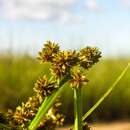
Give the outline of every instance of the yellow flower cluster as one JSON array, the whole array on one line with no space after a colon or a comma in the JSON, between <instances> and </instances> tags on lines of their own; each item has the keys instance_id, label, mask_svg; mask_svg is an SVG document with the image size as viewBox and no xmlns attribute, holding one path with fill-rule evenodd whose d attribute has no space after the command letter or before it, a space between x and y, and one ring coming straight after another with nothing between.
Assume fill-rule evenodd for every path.
<instances>
[{"instance_id":1,"label":"yellow flower cluster","mask_svg":"<svg viewBox=\"0 0 130 130\"><path fill-rule=\"evenodd\" d=\"M56 81L54 80L50 81L52 80L49 81L49 80L45 74L43 77L38 79L35 84L33 89L39 96L43 97L51 95L52 92L57 88Z\"/></svg>"},{"instance_id":2,"label":"yellow flower cluster","mask_svg":"<svg viewBox=\"0 0 130 130\"><path fill-rule=\"evenodd\" d=\"M66 75L71 72L70 71L71 68L77 65L79 65L85 69L89 69L93 65L98 62L100 57L101 57L101 53L97 48L93 47L88 47L84 48L79 51L63 51L59 48L58 44L54 43L49 41L45 44L41 52L39 52L39 60L44 63L44 62L48 62L52 63L52 67L51 70L52 74L58 77L61 77Z\"/></svg>"},{"instance_id":3,"label":"yellow flower cluster","mask_svg":"<svg viewBox=\"0 0 130 130\"><path fill-rule=\"evenodd\" d=\"M93 65L99 61L99 58L101 58L101 53L98 49L94 47L95 48L90 47L86 47L86 48L81 49L79 53L79 56L80 64L83 68L88 69L92 67L92 65Z\"/></svg>"},{"instance_id":4,"label":"yellow flower cluster","mask_svg":"<svg viewBox=\"0 0 130 130\"><path fill-rule=\"evenodd\" d=\"M30 97L26 103L22 103L22 105L17 107L15 111L14 112L11 110L8 111L7 116L8 117L11 128L13 128L15 130L28 130L26 129L28 125L28 124L34 117L37 111L40 104L41 103L39 98L35 96L34 97ZM58 99L58 101L56 101L54 105L50 108L48 112L43 118L38 128L36 129L39 130L43 129L46 130L53 130L58 126L64 125L63 124L64 120L64 116L60 113L59 114L59 109L62 104L61 104ZM16 128L13 126L17 126Z\"/></svg>"},{"instance_id":5,"label":"yellow flower cluster","mask_svg":"<svg viewBox=\"0 0 130 130\"><path fill-rule=\"evenodd\" d=\"M56 53L57 54L59 52L59 48L58 44L48 41L47 41L45 45L44 43L44 47L40 53L39 51L39 57L37 58L43 62L49 62L47 61L52 62L53 59Z\"/></svg>"},{"instance_id":6,"label":"yellow flower cluster","mask_svg":"<svg viewBox=\"0 0 130 130\"><path fill-rule=\"evenodd\" d=\"M85 84L89 81L86 77L87 76L83 75L80 71L75 71L71 74L72 78L70 81L70 84L72 88L78 89L78 87L80 87Z\"/></svg>"},{"instance_id":7,"label":"yellow flower cluster","mask_svg":"<svg viewBox=\"0 0 130 130\"><path fill-rule=\"evenodd\" d=\"M85 75L81 74L83 73L79 71L74 71L76 72L71 73L71 71L74 67L79 66L76 68L84 68L82 69L87 70L93 66L91 65L93 65L98 62L100 57L101 57L101 52L97 49L99 48L92 47L88 47L81 49L78 51L64 51L60 50L59 45L50 41L45 44L43 49L42 50L39 54L39 60L43 62L50 62L52 65L50 70L51 70L52 75L56 77L57 78L61 78L67 75L70 75L71 78L70 81L72 88L78 88L79 84L81 87L83 82L84 83L88 82L88 79L86 79ZM49 53L50 55L47 54ZM41 89L40 91L42 92Z\"/></svg>"},{"instance_id":8,"label":"yellow flower cluster","mask_svg":"<svg viewBox=\"0 0 130 130\"><path fill-rule=\"evenodd\" d=\"M44 98L50 96L60 85L59 84L59 80L65 82L70 82L72 88L77 89L83 85L83 84L88 82L88 80L84 74L83 76L83 71L88 69L94 64L98 62L100 57L101 57L101 53L97 48L89 47L84 48L78 51L64 51L60 50L60 48L58 44L53 42L47 41L44 45L44 46L41 52L39 52L39 56L38 58L42 63L46 62L50 62L51 64L51 68L50 68L52 76L50 79L46 76L45 75L37 80L35 84L33 89L35 93L35 96L29 98L27 102L26 103L22 103L22 105L17 107L15 111L9 111L7 115L9 122L10 126L14 126L18 126L18 129L17 128L17 127L14 129L19 130L19 125L23 130L27 130L24 128L26 128L28 124L34 117L40 105ZM61 104L57 103L54 104L54 105L43 118L38 129L36 130L42 130L40 129L49 130L54 130L55 127L63 124L64 120L64 116L63 115L59 113L58 109ZM60 83L63 84L61 81ZM76 70L73 69L76 68ZM81 68L83 69L78 69Z\"/></svg>"},{"instance_id":9,"label":"yellow flower cluster","mask_svg":"<svg viewBox=\"0 0 130 130\"><path fill-rule=\"evenodd\" d=\"M13 126L17 126L17 125L23 128L24 129L27 125L30 120L33 119L33 118L35 115L37 111L38 107L40 104L39 98L35 96L31 97L30 97L26 103L22 103L22 105L17 107L15 111L14 112L11 110L8 111L7 116L10 121L9 123Z\"/></svg>"},{"instance_id":10,"label":"yellow flower cluster","mask_svg":"<svg viewBox=\"0 0 130 130\"><path fill-rule=\"evenodd\" d=\"M53 65L51 69L51 71L55 76L60 77L67 75L72 67L76 65L78 61L77 55L75 51L60 51L59 54L58 52L56 56L55 54L55 56L52 63L53 63Z\"/></svg>"}]
</instances>

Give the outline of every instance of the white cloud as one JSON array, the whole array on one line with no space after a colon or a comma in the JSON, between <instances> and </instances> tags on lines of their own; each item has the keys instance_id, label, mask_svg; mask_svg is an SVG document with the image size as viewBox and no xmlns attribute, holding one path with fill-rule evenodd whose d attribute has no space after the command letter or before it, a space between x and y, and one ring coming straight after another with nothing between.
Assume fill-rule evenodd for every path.
<instances>
[{"instance_id":1,"label":"white cloud","mask_svg":"<svg viewBox=\"0 0 130 130\"><path fill-rule=\"evenodd\" d=\"M28 0L18 0L20 4L21 3L35 5L39 4L42 5L42 4L47 5L53 5L62 6L66 6L74 4L76 1L77 0L32 0L34 1L30 0L26 1Z\"/></svg>"},{"instance_id":2,"label":"white cloud","mask_svg":"<svg viewBox=\"0 0 130 130\"><path fill-rule=\"evenodd\" d=\"M96 0L87 0L87 1L86 5L88 10L96 11L100 11L102 8L103 7L99 6Z\"/></svg>"},{"instance_id":3,"label":"white cloud","mask_svg":"<svg viewBox=\"0 0 130 130\"><path fill-rule=\"evenodd\" d=\"M120 0L125 7L130 7L130 0Z\"/></svg>"},{"instance_id":4,"label":"white cloud","mask_svg":"<svg viewBox=\"0 0 130 130\"><path fill-rule=\"evenodd\" d=\"M69 22L71 23L76 22L74 23L79 22L84 20L82 19L83 17L76 14L70 12L66 10L63 11L63 13L62 11L60 15L59 13L59 19L60 23L69 23Z\"/></svg>"},{"instance_id":5,"label":"white cloud","mask_svg":"<svg viewBox=\"0 0 130 130\"><path fill-rule=\"evenodd\" d=\"M73 17L76 18L76 17L78 18L71 10L71 9L77 1L78 0L0 0L1 2L1 11L2 13L0 15L1 16L5 18L14 20L19 19L24 19L41 20L45 21L48 20L56 20L67 21Z\"/></svg>"}]
</instances>

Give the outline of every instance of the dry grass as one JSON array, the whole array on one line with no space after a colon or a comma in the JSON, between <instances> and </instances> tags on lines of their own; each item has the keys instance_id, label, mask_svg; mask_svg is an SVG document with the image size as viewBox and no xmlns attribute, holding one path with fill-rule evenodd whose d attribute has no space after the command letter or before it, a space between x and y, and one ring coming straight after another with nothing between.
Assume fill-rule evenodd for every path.
<instances>
[{"instance_id":1,"label":"dry grass","mask_svg":"<svg viewBox=\"0 0 130 130\"><path fill-rule=\"evenodd\" d=\"M95 124L91 125L92 130L130 130L130 122L115 122L113 123L103 123ZM69 130L69 128L67 127L65 128L60 128L56 130Z\"/></svg>"}]
</instances>

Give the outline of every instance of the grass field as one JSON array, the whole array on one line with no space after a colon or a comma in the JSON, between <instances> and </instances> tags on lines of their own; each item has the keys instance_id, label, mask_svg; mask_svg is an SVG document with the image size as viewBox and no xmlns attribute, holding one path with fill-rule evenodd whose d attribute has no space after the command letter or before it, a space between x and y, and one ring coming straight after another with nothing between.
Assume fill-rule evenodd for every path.
<instances>
[{"instance_id":1,"label":"grass field","mask_svg":"<svg viewBox=\"0 0 130 130\"><path fill-rule=\"evenodd\" d=\"M38 61L27 55L21 56L16 56L12 57L8 55L1 55L0 58L0 110L7 110L7 108L14 108L23 101L25 101L28 96L32 95L32 91L33 85L38 78L38 77L49 73L49 66L48 64L42 65L44 64L39 64ZM86 75L90 81L87 86L83 86L83 98L84 112L85 112L95 103L118 76L130 60L127 58L120 58L116 59L112 58L107 58L109 59L103 59L96 65L90 70L88 71ZM105 101L92 115L92 116L88 119L92 121L105 120L130 118L130 69L125 76L117 86L115 90L112 93ZM63 102L63 106L61 109L66 116L66 123L68 122L72 122L73 120L73 94L72 90L69 87L62 95L61 99Z\"/></svg>"}]
</instances>

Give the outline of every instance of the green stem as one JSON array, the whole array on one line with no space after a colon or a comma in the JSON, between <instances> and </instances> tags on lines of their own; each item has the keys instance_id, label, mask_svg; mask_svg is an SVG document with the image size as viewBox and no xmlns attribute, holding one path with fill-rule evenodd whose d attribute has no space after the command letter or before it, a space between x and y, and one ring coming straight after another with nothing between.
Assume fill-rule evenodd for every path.
<instances>
[{"instance_id":1,"label":"green stem","mask_svg":"<svg viewBox=\"0 0 130 130\"><path fill-rule=\"evenodd\" d=\"M74 125L74 130L82 130L82 105L81 92L81 87L77 88L79 89L74 89L74 114L75 118Z\"/></svg>"},{"instance_id":2,"label":"green stem","mask_svg":"<svg viewBox=\"0 0 130 130\"><path fill-rule=\"evenodd\" d=\"M129 63L119 76L116 80L108 89L105 93L96 103L86 114L82 117L82 121L83 121L96 109L105 99L112 91L119 82L123 77L126 73L129 67L130 67L130 63Z\"/></svg>"},{"instance_id":3,"label":"green stem","mask_svg":"<svg viewBox=\"0 0 130 130\"><path fill-rule=\"evenodd\" d=\"M58 91L57 89L54 93L53 91L53 94L46 98L39 108L39 109L36 115L32 121L28 128L30 130L36 130L42 118L47 112L51 106L52 106L56 99L62 92L64 90L64 86L63 85L68 81L68 77L67 77L62 80L61 81L59 84L59 86Z\"/></svg>"}]
</instances>

